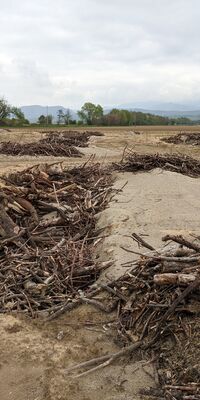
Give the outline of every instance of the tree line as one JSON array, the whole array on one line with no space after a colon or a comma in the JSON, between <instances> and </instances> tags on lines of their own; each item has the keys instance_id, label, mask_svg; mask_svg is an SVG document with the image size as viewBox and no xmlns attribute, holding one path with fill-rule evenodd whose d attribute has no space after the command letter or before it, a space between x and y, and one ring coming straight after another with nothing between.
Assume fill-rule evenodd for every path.
<instances>
[{"instance_id":1,"label":"tree line","mask_svg":"<svg viewBox=\"0 0 200 400\"><path fill-rule=\"evenodd\" d=\"M54 123L59 125L62 124L67 125L76 124L77 121L73 119L72 120L72 115L69 109L67 109L65 113L63 110L64 109L59 109L57 115L57 119L55 120L53 116L51 114L44 116L46 115L43 115L39 116L37 123L41 125L46 125L44 124L50 125Z\"/></svg>"},{"instance_id":2,"label":"tree line","mask_svg":"<svg viewBox=\"0 0 200 400\"><path fill-rule=\"evenodd\" d=\"M172 118L164 117L148 113L139 112L123 109L119 109L115 108L110 111L105 113L102 106L98 104L96 105L90 102L86 102L77 113L78 117L77 121L72 119L72 117L69 108L65 114L63 110L58 110L57 119L57 125L63 124L67 125L72 124L86 125L109 126L122 126L145 125L160 125L191 124L192 121L188 118L182 117L176 118ZM42 115L38 119L38 124L51 124L53 119L51 115L47 116Z\"/></svg>"},{"instance_id":3,"label":"tree line","mask_svg":"<svg viewBox=\"0 0 200 400\"><path fill-rule=\"evenodd\" d=\"M105 114L101 105L96 105L92 103L85 103L82 107L78 114L79 120L84 124L90 125L111 126L129 126L138 125L163 125L186 124L191 124L192 121L188 118L183 117L175 118L170 118L152 114L140 112L114 108L110 111Z\"/></svg>"},{"instance_id":4,"label":"tree line","mask_svg":"<svg viewBox=\"0 0 200 400\"><path fill-rule=\"evenodd\" d=\"M104 111L102 106L98 104L96 105L90 102L86 102L77 113L78 119L73 119L70 111L68 108L64 113L63 109L59 109L55 120L52 115L40 115L36 124L43 125L50 125L54 124L61 125L70 125L74 124L83 125L112 126L122 126L145 125L165 125L192 124L192 121L188 118L183 117L175 118L170 118L153 114L114 108L107 112ZM6 100L0 97L0 125L6 125L13 126L30 124L28 122L20 108L10 106Z\"/></svg>"}]
</instances>

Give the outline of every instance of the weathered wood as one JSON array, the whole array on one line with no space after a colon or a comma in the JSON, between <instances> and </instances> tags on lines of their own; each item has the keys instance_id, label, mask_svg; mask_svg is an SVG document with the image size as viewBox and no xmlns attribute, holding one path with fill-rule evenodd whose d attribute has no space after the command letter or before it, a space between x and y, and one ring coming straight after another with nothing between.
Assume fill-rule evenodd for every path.
<instances>
[{"instance_id":1,"label":"weathered wood","mask_svg":"<svg viewBox=\"0 0 200 400\"><path fill-rule=\"evenodd\" d=\"M200 392L200 384L196 383L194 383L190 385L165 385L164 388L166 390L176 390L186 392L184 391L191 392L198 392L196 393Z\"/></svg>"},{"instance_id":2,"label":"weathered wood","mask_svg":"<svg viewBox=\"0 0 200 400\"><path fill-rule=\"evenodd\" d=\"M167 235L162 238L163 241L167 241L171 240L189 248L190 249L192 249L198 252L200 252L200 245L196 244L198 243L191 242L183 237L182 235Z\"/></svg>"},{"instance_id":3,"label":"weathered wood","mask_svg":"<svg viewBox=\"0 0 200 400\"><path fill-rule=\"evenodd\" d=\"M5 207L1 202L0 204L0 235L4 238L12 237L18 234L19 232L19 228L13 221L7 213L5 209Z\"/></svg>"},{"instance_id":4,"label":"weathered wood","mask_svg":"<svg viewBox=\"0 0 200 400\"><path fill-rule=\"evenodd\" d=\"M163 322L167 320L167 319L175 310L178 305L194 290L199 287L200 283L200 279L197 278L196 280L189 284L189 286L179 295L166 312L163 316L157 329L157 333L158 332Z\"/></svg>"},{"instance_id":5,"label":"weathered wood","mask_svg":"<svg viewBox=\"0 0 200 400\"><path fill-rule=\"evenodd\" d=\"M158 285L165 285L178 284L182 284L186 285L191 283L192 282L197 278L197 274L193 274L173 273L164 273L162 274L156 274L153 279L155 284Z\"/></svg>"},{"instance_id":6,"label":"weathered wood","mask_svg":"<svg viewBox=\"0 0 200 400\"><path fill-rule=\"evenodd\" d=\"M134 343L115 353L110 354L103 356L98 357L79 364L77 364L64 370L66 371L63 371L68 374L72 371L77 370L84 368L93 367L94 365L98 365L97 367L91 368L88 370L76 376L77 377L83 376L92 372L96 371L96 370L104 367L109 365L117 359L121 357L126 356L137 350L142 344L142 341L137 341L139 342Z\"/></svg>"},{"instance_id":7,"label":"weathered wood","mask_svg":"<svg viewBox=\"0 0 200 400\"><path fill-rule=\"evenodd\" d=\"M15 201L23 207L26 211L30 213L32 217L34 222L37 223L38 223L39 220L37 212L35 208L30 202L30 201L27 200L23 198L17 197L16 196Z\"/></svg>"},{"instance_id":8,"label":"weathered wood","mask_svg":"<svg viewBox=\"0 0 200 400\"><path fill-rule=\"evenodd\" d=\"M133 240L137 241L137 243L142 245L142 246L147 248L148 249L152 251L155 251L155 248L148 243L142 238L137 234L136 233L132 233L132 235L131 236Z\"/></svg>"}]
</instances>

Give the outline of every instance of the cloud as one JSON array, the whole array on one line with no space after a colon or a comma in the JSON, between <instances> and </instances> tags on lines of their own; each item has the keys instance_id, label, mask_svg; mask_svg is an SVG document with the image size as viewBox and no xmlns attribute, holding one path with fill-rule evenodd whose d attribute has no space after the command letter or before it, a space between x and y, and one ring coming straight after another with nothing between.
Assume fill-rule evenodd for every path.
<instances>
[{"instance_id":1,"label":"cloud","mask_svg":"<svg viewBox=\"0 0 200 400\"><path fill-rule=\"evenodd\" d=\"M83 102L88 100L102 103L103 105L136 102L145 100L183 102L200 101L200 60L199 41L200 27L199 23L200 5L198 0L122 0L72 0L42 1L20 0L1 0L0 27L0 82L1 94L14 104L62 104L68 107L79 107Z\"/></svg>"}]
</instances>

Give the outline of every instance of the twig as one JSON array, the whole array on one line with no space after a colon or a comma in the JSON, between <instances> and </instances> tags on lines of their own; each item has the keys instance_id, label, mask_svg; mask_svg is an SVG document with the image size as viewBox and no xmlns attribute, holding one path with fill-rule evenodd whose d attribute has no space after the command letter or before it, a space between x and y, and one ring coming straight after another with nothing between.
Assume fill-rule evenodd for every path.
<instances>
[{"instance_id":1,"label":"twig","mask_svg":"<svg viewBox=\"0 0 200 400\"><path fill-rule=\"evenodd\" d=\"M69 373L72 371L84 368L91 367L94 365L99 364L96 368L91 368L87 371L80 374L74 377L79 377L84 376L106 366L110 365L113 362L119 358L123 356L126 356L136 350L141 346L142 342L140 341L139 341L135 343L128 346L122 350L119 351L115 353L110 354L96 358L90 360L74 366L69 368L64 371L65 373Z\"/></svg>"},{"instance_id":2,"label":"twig","mask_svg":"<svg viewBox=\"0 0 200 400\"><path fill-rule=\"evenodd\" d=\"M145 247L150 250L155 251L155 248L153 247L149 244L137 234L136 233L132 233L132 236L131 237L139 243L144 247Z\"/></svg>"}]
</instances>

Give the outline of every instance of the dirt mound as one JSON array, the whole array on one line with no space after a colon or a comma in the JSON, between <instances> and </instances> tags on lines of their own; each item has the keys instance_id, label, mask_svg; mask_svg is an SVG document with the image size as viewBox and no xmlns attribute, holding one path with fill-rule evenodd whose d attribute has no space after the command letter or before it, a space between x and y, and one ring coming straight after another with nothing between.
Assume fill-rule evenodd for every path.
<instances>
[{"instance_id":1,"label":"dirt mound","mask_svg":"<svg viewBox=\"0 0 200 400\"><path fill-rule=\"evenodd\" d=\"M120 171L134 172L143 171L149 171L156 168L160 168L164 170L172 171L176 172L193 177L197 177L200 176L200 162L197 160L185 155L177 155L163 154L165 155L157 154L139 154L131 151L127 151L124 157L120 163L113 163L114 168Z\"/></svg>"},{"instance_id":2,"label":"dirt mound","mask_svg":"<svg viewBox=\"0 0 200 400\"><path fill-rule=\"evenodd\" d=\"M0 306L1 312L10 312L15 311L27 313L34 317L45 310L56 312L64 306L70 308L79 290L85 291L97 278L102 267L93 261L92 255L93 247L93 239L95 228L95 214L102 210L107 204L112 179L110 174L106 169L102 169L99 164L75 168L68 170L63 170L61 164L42 165L11 175L4 180L10 185L0 190L0 246L1 268L0 283L1 287Z\"/></svg>"},{"instance_id":3,"label":"dirt mound","mask_svg":"<svg viewBox=\"0 0 200 400\"><path fill-rule=\"evenodd\" d=\"M177 135L171 136L167 138L162 138L161 140L167 143L180 144L189 144L195 146L199 146L200 144L200 133L198 132L192 133L188 133L184 132Z\"/></svg>"}]
</instances>

